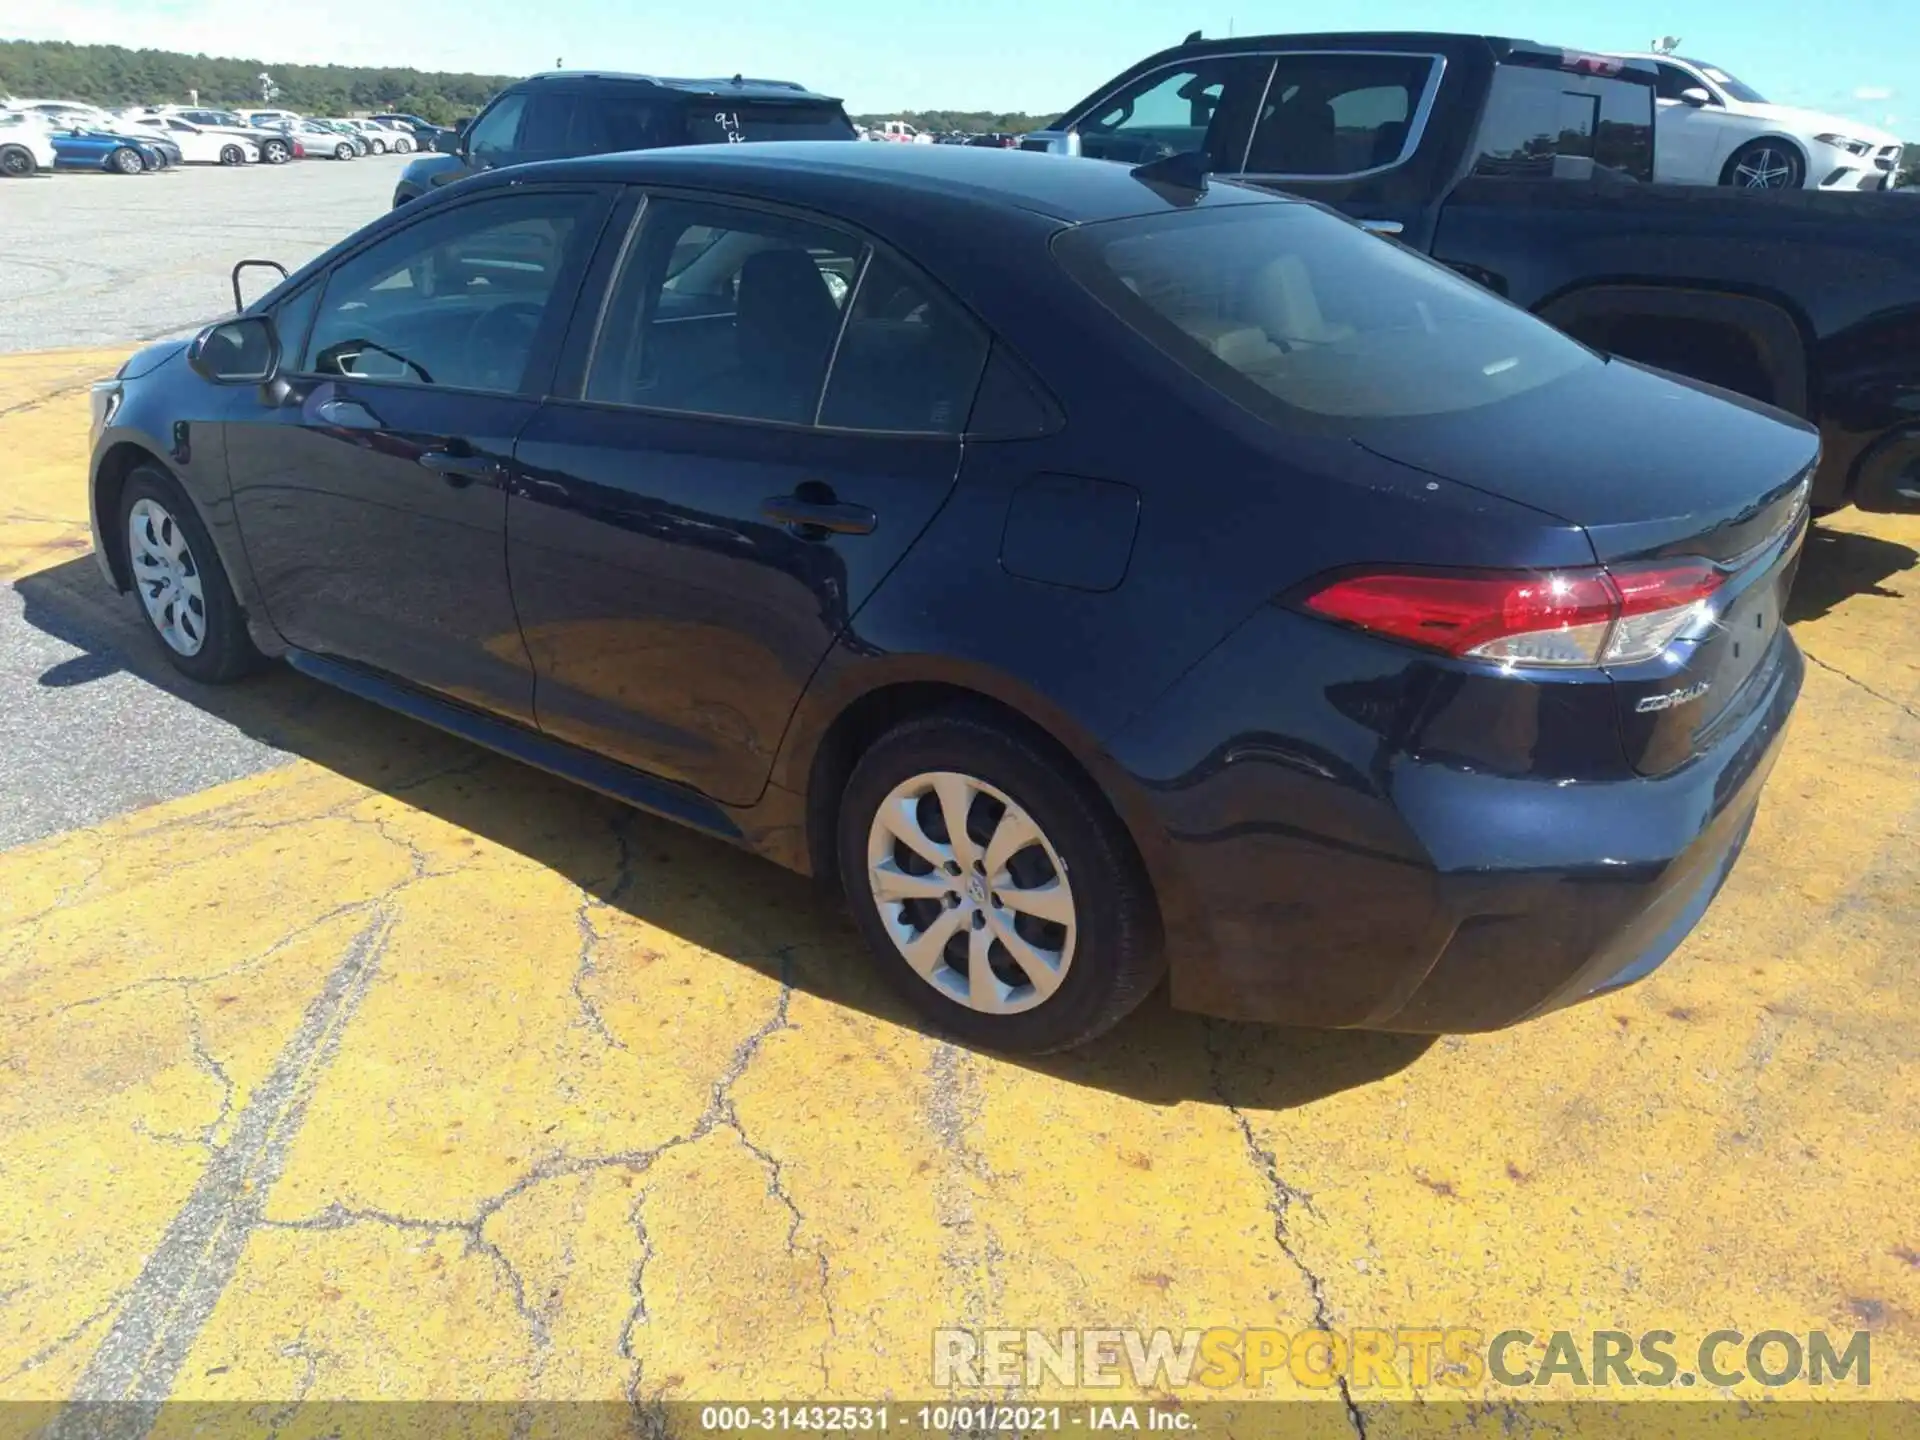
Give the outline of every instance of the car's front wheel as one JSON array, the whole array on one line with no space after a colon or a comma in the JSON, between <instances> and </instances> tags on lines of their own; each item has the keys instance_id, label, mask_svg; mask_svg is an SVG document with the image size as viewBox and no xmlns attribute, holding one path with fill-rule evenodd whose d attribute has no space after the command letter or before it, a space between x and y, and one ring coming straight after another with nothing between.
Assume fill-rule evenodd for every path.
<instances>
[{"instance_id":1,"label":"car's front wheel","mask_svg":"<svg viewBox=\"0 0 1920 1440\"><path fill-rule=\"evenodd\" d=\"M384 155L387 149L386 142L376 139L369 142L369 148L374 155Z\"/></svg>"},{"instance_id":2,"label":"car's front wheel","mask_svg":"<svg viewBox=\"0 0 1920 1440\"><path fill-rule=\"evenodd\" d=\"M335 157L339 160L348 160L356 157L356 148L349 143L343 142L335 146Z\"/></svg>"},{"instance_id":3,"label":"car's front wheel","mask_svg":"<svg viewBox=\"0 0 1920 1440\"><path fill-rule=\"evenodd\" d=\"M141 173L145 166L143 159L138 152L130 148L123 147L114 151L109 159L109 166L121 175L129 175Z\"/></svg>"},{"instance_id":4,"label":"car's front wheel","mask_svg":"<svg viewBox=\"0 0 1920 1440\"><path fill-rule=\"evenodd\" d=\"M175 480L155 465L140 465L129 475L121 497L121 534L126 538L128 570L145 619L170 664L189 677L207 683L223 683L243 676L260 658L246 630L244 617L211 541L196 511Z\"/></svg>"},{"instance_id":5,"label":"car's front wheel","mask_svg":"<svg viewBox=\"0 0 1920 1440\"><path fill-rule=\"evenodd\" d=\"M858 762L841 797L836 854L848 902L884 974L915 1007L941 1028L975 1045L1011 1052L1044 1053L1084 1043L1115 1025L1153 989L1164 969L1158 920L1150 889L1127 836L1092 784L1034 740L990 717L956 710L907 721L882 737Z\"/></svg>"},{"instance_id":6,"label":"car's front wheel","mask_svg":"<svg viewBox=\"0 0 1920 1440\"><path fill-rule=\"evenodd\" d=\"M396 154L410 154L415 148L414 142L404 137L396 140L392 147Z\"/></svg>"},{"instance_id":7,"label":"car's front wheel","mask_svg":"<svg viewBox=\"0 0 1920 1440\"><path fill-rule=\"evenodd\" d=\"M0 175L9 178L23 178L33 175L37 167L33 154L22 146L0 146Z\"/></svg>"},{"instance_id":8,"label":"car's front wheel","mask_svg":"<svg viewBox=\"0 0 1920 1440\"><path fill-rule=\"evenodd\" d=\"M1721 184L1743 188L1776 189L1800 188L1805 178L1805 161L1792 145L1780 140L1762 139L1745 144L1730 157L1723 171Z\"/></svg>"},{"instance_id":9,"label":"car's front wheel","mask_svg":"<svg viewBox=\"0 0 1920 1440\"><path fill-rule=\"evenodd\" d=\"M236 145L226 145L221 148L219 159L220 164L227 167L234 167L242 165L245 160L245 155L242 149Z\"/></svg>"}]
</instances>

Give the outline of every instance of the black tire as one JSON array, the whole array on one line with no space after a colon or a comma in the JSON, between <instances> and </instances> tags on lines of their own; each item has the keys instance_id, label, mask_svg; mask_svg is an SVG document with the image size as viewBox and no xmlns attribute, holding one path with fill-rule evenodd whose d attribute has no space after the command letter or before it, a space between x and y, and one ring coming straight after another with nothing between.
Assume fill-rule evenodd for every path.
<instances>
[{"instance_id":1,"label":"black tire","mask_svg":"<svg viewBox=\"0 0 1920 1440\"><path fill-rule=\"evenodd\" d=\"M1720 183L1726 186L1765 189L1801 189L1806 177L1805 159L1797 147L1782 139L1761 138L1747 143L1735 151L1724 167Z\"/></svg>"},{"instance_id":2,"label":"black tire","mask_svg":"<svg viewBox=\"0 0 1920 1440\"><path fill-rule=\"evenodd\" d=\"M1084 1044L1117 1024L1154 989L1166 969L1159 920L1149 882L1125 832L1091 782L1043 745L994 717L954 709L906 721L884 735L860 758L841 796L836 838L837 860L848 903L882 973L907 1002L939 1028L971 1044L1011 1053L1047 1053ZM1072 950L1057 989L1030 1008L1007 1014L986 1013L959 1002L911 967L893 940L869 881L868 836L877 814L894 790L919 775L954 771L991 787L1026 813L1059 857L1059 878L1070 880L1074 928ZM991 799L984 808L976 800L968 828L977 843L995 821ZM957 907L950 901L926 901L930 916ZM1043 868L1049 863L1037 845L1015 855L1032 853ZM966 958L964 939L952 952Z\"/></svg>"},{"instance_id":3,"label":"black tire","mask_svg":"<svg viewBox=\"0 0 1920 1440\"><path fill-rule=\"evenodd\" d=\"M262 658L248 635L244 615L235 597L218 553L192 503L174 478L156 464L142 464L131 471L121 493L118 517L120 539L126 539L134 506L144 498L160 504L179 526L202 590L204 637L197 653L185 655L166 641L137 592L134 598L141 616L161 653L180 672L201 683L224 684L240 678L257 666ZM136 592L141 585L136 560L127 557Z\"/></svg>"},{"instance_id":4,"label":"black tire","mask_svg":"<svg viewBox=\"0 0 1920 1440\"><path fill-rule=\"evenodd\" d=\"M15 145L0 146L0 175L9 178L23 178L31 176L36 172L37 163L32 153L23 147Z\"/></svg>"},{"instance_id":5,"label":"black tire","mask_svg":"<svg viewBox=\"0 0 1920 1440\"><path fill-rule=\"evenodd\" d=\"M220 152L220 164L227 167L234 167L242 165L245 160L244 152L236 145L225 145Z\"/></svg>"},{"instance_id":6,"label":"black tire","mask_svg":"<svg viewBox=\"0 0 1920 1440\"><path fill-rule=\"evenodd\" d=\"M122 175L140 174L146 167L143 157L134 149L127 147L122 147L112 152L108 163L113 170Z\"/></svg>"},{"instance_id":7,"label":"black tire","mask_svg":"<svg viewBox=\"0 0 1920 1440\"><path fill-rule=\"evenodd\" d=\"M286 163L291 157L288 145L283 140L271 139L262 143L261 148L262 161L270 165L280 165Z\"/></svg>"}]
</instances>

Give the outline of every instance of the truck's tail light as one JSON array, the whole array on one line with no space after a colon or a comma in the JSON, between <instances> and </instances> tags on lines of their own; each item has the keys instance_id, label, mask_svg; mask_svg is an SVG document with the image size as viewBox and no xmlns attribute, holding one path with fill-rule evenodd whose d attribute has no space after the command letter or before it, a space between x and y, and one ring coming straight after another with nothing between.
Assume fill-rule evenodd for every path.
<instances>
[{"instance_id":1,"label":"truck's tail light","mask_svg":"<svg viewBox=\"0 0 1920 1440\"><path fill-rule=\"evenodd\" d=\"M1315 591L1303 602L1310 611L1373 633L1459 657L1489 660L1516 667L1565 667L1630 664L1655 657L1682 635L1712 622L1711 597L1725 577L1707 560L1687 560L1643 565L1536 572L1451 573L1413 570L1382 570L1348 575Z\"/></svg>"}]
</instances>

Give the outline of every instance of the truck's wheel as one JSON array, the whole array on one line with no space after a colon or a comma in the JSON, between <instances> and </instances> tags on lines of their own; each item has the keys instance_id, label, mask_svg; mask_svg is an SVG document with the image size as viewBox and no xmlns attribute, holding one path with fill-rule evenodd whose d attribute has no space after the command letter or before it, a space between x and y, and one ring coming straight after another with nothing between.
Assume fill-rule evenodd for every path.
<instances>
[{"instance_id":1,"label":"truck's wheel","mask_svg":"<svg viewBox=\"0 0 1920 1440\"><path fill-rule=\"evenodd\" d=\"M1783 140L1761 139L1744 144L1729 159L1721 177L1721 184L1743 188L1774 189L1801 188L1805 178L1805 162L1798 150Z\"/></svg>"}]
</instances>

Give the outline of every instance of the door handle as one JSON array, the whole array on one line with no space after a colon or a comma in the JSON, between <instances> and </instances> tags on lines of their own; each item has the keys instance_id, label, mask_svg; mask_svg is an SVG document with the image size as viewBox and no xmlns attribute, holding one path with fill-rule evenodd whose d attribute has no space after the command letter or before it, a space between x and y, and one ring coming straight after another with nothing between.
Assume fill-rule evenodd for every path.
<instances>
[{"instance_id":1,"label":"door handle","mask_svg":"<svg viewBox=\"0 0 1920 1440\"><path fill-rule=\"evenodd\" d=\"M380 429L379 418L356 400L335 398L326 401L317 407L316 414L323 423L344 428L363 429Z\"/></svg>"},{"instance_id":2,"label":"door handle","mask_svg":"<svg viewBox=\"0 0 1920 1440\"><path fill-rule=\"evenodd\" d=\"M1369 233L1391 237L1401 235L1405 228L1403 223L1395 220L1375 219L1361 219L1357 223Z\"/></svg>"},{"instance_id":3,"label":"door handle","mask_svg":"<svg viewBox=\"0 0 1920 1440\"><path fill-rule=\"evenodd\" d=\"M445 449L433 449L422 452L418 457L418 464L440 476L449 486L463 487L477 480L497 481L505 469L498 460L482 455L456 453Z\"/></svg>"},{"instance_id":4,"label":"door handle","mask_svg":"<svg viewBox=\"0 0 1920 1440\"><path fill-rule=\"evenodd\" d=\"M876 529L877 519L873 511L865 507L827 499L815 500L790 495L770 498L762 502L761 513L767 520L793 528L805 538L824 538L824 535L807 535L808 531L855 535L870 534Z\"/></svg>"}]
</instances>

